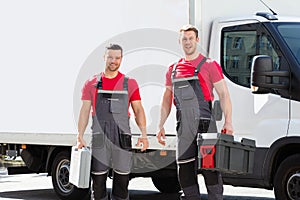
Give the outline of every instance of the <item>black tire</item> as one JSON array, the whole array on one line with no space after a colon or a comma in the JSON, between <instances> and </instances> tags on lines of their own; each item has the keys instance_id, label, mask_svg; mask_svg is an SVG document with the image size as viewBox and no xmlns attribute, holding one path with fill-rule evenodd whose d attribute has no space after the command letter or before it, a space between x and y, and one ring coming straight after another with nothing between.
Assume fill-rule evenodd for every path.
<instances>
[{"instance_id":1,"label":"black tire","mask_svg":"<svg viewBox=\"0 0 300 200\"><path fill-rule=\"evenodd\" d=\"M179 182L177 178L178 177L163 177L165 178L157 177L152 177L152 181L154 185L160 192L165 193L178 193L181 189Z\"/></svg>"},{"instance_id":2,"label":"black tire","mask_svg":"<svg viewBox=\"0 0 300 200\"><path fill-rule=\"evenodd\" d=\"M300 199L300 156L299 154L295 154L286 158L279 166L276 172L273 184L274 184L274 191L276 199L281 200L293 200Z\"/></svg>"},{"instance_id":3,"label":"black tire","mask_svg":"<svg viewBox=\"0 0 300 200\"><path fill-rule=\"evenodd\" d=\"M70 183L69 182L70 159L70 153L66 151L64 151L58 153L55 158L52 165L52 181L53 187L56 193L60 199L64 200L83 199L81 200L89 199L90 193L90 189L81 189L76 187Z\"/></svg>"}]
</instances>

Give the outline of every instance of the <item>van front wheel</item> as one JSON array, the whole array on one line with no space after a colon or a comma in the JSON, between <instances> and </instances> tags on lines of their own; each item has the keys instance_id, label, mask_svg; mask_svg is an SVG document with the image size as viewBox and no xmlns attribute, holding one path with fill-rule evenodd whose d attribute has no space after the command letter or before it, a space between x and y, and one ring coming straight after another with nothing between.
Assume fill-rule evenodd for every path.
<instances>
[{"instance_id":1,"label":"van front wheel","mask_svg":"<svg viewBox=\"0 0 300 200\"><path fill-rule=\"evenodd\" d=\"M277 170L275 176L273 184L274 184L274 190L276 199L282 199L293 200L300 199L300 156L299 154L295 154L286 158L280 165Z\"/></svg>"}]
</instances>

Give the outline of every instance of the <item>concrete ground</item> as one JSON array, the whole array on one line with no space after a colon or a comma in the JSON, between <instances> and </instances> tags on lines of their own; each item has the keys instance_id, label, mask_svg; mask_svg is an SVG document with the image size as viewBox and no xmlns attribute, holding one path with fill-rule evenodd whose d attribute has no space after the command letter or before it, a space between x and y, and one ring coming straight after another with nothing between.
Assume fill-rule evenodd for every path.
<instances>
[{"instance_id":1,"label":"concrete ground","mask_svg":"<svg viewBox=\"0 0 300 200\"><path fill-rule=\"evenodd\" d=\"M12 175L6 175L6 171L5 168L0 168L0 200L56 200L58 199L53 189L51 181L51 177L49 177L45 174L34 174ZM131 200L152 200L156 199L171 200L175 200L179 199L180 194L163 194L159 192L154 186L150 178L136 178L131 180L129 185L130 195ZM239 187L235 187L226 185L224 187L224 200L273 200L275 199L273 191L261 189ZM202 194L202 199L207 200L207 193L204 184L202 176L199 176L200 189ZM106 186L111 189L111 181L110 178Z\"/></svg>"}]
</instances>

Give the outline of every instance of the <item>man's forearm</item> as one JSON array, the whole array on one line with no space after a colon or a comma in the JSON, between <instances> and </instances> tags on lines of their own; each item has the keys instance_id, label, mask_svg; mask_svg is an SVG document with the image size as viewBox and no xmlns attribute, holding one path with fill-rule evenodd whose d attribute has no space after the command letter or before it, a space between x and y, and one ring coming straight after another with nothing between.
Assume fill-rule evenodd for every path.
<instances>
[{"instance_id":1,"label":"man's forearm","mask_svg":"<svg viewBox=\"0 0 300 200\"><path fill-rule=\"evenodd\" d=\"M88 124L88 120L81 118L79 118L78 127L78 137L81 137L82 138L86 129L86 128Z\"/></svg>"},{"instance_id":2,"label":"man's forearm","mask_svg":"<svg viewBox=\"0 0 300 200\"><path fill-rule=\"evenodd\" d=\"M170 113L170 111L171 109L167 107L164 107L162 106L160 114L160 116L159 129L162 129L163 128L166 121Z\"/></svg>"},{"instance_id":3,"label":"man's forearm","mask_svg":"<svg viewBox=\"0 0 300 200\"><path fill-rule=\"evenodd\" d=\"M85 103L84 103L80 111L78 122L78 133L77 137L80 138L78 137L82 138L83 136L89 121L90 109L90 108L89 104Z\"/></svg>"},{"instance_id":4,"label":"man's forearm","mask_svg":"<svg viewBox=\"0 0 300 200\"><path fill-rule=\"evenodd\" d=\"M167 88L164 94L161 106L160 114L159 129L162 129L170 113L172 105L172 94L170 90L169 92Z\"/></svg>"},{"instance_id":5,"label":"man's forearm","mask_svg":"<svg viewBox=\"0 0 300 200\"><path fill-rule=\"evenodd\" d=\"M232 106L230 98L228 94L223 96L220 99L221 109L223 110L225 119L225 123L232 123Z\"/></svg>"},{"instance_id":6,"label":"man's forearm","mask_svg":"<svg viewBox=\"0 0 300 200\"><path fill-rule=\"evenodd\" d=\"M140 100L136 100L138 101L133 101L131 102L131 106L134 112L136 124L137 124L142 134L142 137L147 137L146 126L146 118L144 110Z\"/></svg>"},{"instance_id":7,"label":"man's forearm","mask_svg":"<svg viewBox=\"0 0 300 200\"><path fill-rule=\"evenodd\" d=\"M141 136L145 138L147 137L146 124L145 120L142 120L143 117L138 117L138 115L135 119L138 126L141 132Z\"/></svg>"},{"instance_id":8,"label":"man's forearm","mask_svg":"<svg viewBox=\"0 0 300 200\"><path fill-rule=\"evenodd\" d=\"M142 137L147 137L146 126L146 119L144 110L140 108L136 113L136 115L135 120L142 134Z\"/></svg>"}]
</instances>

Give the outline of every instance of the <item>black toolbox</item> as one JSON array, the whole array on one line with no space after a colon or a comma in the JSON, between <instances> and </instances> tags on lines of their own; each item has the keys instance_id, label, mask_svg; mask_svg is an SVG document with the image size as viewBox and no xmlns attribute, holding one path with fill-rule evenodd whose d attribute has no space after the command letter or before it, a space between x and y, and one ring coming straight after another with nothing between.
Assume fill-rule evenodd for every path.
<instances>
[{"instance_id":1,"label":"black toolbox","mask_svg":"<svg viewBox=\"0 0 300 200\"><path fill-rule=\"evenodd\" d=\"M197 138L198 152L198 169L205 170L212 170L219 171L225 173L242 174L251 173L253 172L255 145L255 140L252 140L244 138L240 142L234 141L234 136L220 133L199 133Z\"/></svg>"}]
</instances>

